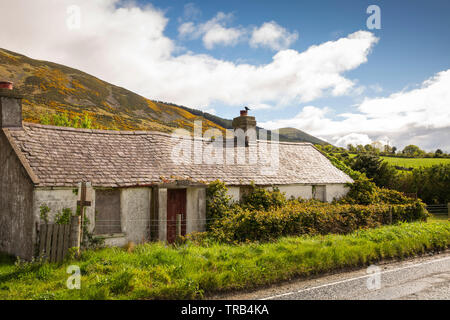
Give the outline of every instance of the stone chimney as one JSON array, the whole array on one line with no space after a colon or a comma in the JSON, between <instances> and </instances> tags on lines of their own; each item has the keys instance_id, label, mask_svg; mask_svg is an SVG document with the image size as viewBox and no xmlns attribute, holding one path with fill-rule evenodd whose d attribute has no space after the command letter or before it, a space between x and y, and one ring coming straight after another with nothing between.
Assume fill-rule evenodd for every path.
<instances>
[{"instance_id":1,"label":"stone chimney","mask_svg":"<svg viewBox=\"0 0 450 320\"><path fill-rule=\"evenodd\" d=\"M16 93L13 87L13 83L6 81L0 81L0 128L18 128L22 127L22 97Z\"/></svg>"},{"instance_id":2,"label":"stone chimney","mask_svg":"<svg viewBox=\"0 0 450 320\"><path fill-rule=\"evenodd\" d=\"M240 116L233 119L232 124L235 134L235 139L239 139L240 134L241 135L245 136L245 145L248 146L249 141L256 141L256 121L254 116L248 116L248 110L240 110Z\"/></svg>"}]
</instances>

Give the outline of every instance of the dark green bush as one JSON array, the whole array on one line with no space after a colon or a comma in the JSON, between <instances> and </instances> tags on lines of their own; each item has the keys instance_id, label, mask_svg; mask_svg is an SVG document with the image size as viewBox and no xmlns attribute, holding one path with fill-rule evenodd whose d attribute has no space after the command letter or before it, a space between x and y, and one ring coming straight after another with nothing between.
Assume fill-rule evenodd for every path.
<instances>
[{"instance_id":1,"label":"dark green bush","mask_svg":"<svg viewBox=\"0 0 450 320\"><path fill-rule=\"evenodd\" d=\"M386 224L397 223L403 221L427 220L428 214L422 202L418 201L403 205L390 205L386 204L372 205L333 204L323 203L302 203L295 201L290 201L285 206L278 208L273 208L267 211L261 210L252 210L244 209L229 211L224 218L215 221L210 227L209 236L214 239L222 242L271 241L283 236L326 234L345 234L363 228L373 228Z\"/></svg>"},{"instance_id":2,"label":"dark green bush","mask_svg":"<svg viewBox=\"0 0 450 320\"><path fill-rule=\"evenodd\" d=\"M362 175L351 184L348 184L349 190L346 196L337 202L343 204L361 204L365 205L374 204L410 204L417 200L415 200L407 197L402 193L398 191L384 188L380 188L375 185L372 180Z\"/></svg>"},{"instance_id":3,"label":"dark green bush","mask_svg":"<svg viewBox=\"0 0 450 320\"><path fill-rule=\"evenodd\" d=\"M272 190L256 187L253 183L249 192L243 195L241 202L241 206L250 210L268 210L272 208L278 208L286 205L287 201L284 193L281 193L279 189L275 186Z\"/></svg>"},{"instance_id":4,"label":"dark green bush","mask_svg":"<svg viewBox=\"0 0 450 320\"><path fill-rule=\"evenodd\" d=\"M339 201L341 203L356 204L360 204L365 205L379 203L379 198L376 185L369 179L365 175L361 175L358 179L355 179L353 183L348 183L349 190L347 194L344 198Z\"/></svg>"},{"instance_id":5,"label":"dark green bush","mask_svg":"<svg viewBox=\"0 0 450 320\"><path fill-rule=\"evenodd\" d=\"M206 207L207 229L212 222L225 216L226 212L230 210L231 202L231 197L227 193L228 189L224 183L218 180L211 182L206 190Z\"/></svg>"}]
</instances>

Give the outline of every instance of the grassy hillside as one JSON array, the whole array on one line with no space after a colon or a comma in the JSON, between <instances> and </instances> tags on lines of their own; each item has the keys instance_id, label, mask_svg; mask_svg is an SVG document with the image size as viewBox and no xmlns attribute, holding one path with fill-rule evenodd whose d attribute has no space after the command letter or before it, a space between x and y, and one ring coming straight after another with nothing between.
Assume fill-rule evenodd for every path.
<instances>
[{"instance_id":1,"label":"grassy hillside","mask_svg":"<svg viewBox=\"0 0 450 320\"><path fill-rule=\"evenodd\" d=\"M279 134L285 138L285 141L300 142L310 142L314 144L319 144L324 145L329 143L327 142L322 140L306 133L306 132L300 130L295 128L291 128L287 127L289 128L283 128L279 129Z\"/></svg>"},{"instance_id":2,"label":"grassy hillside","mask_svg":"<svg viewBox=\"0 0 450 320\"><path fill-rule=\"evenodd\" d=\"M450 159L446 158L412 158L392 157L381 157L383 160L394 166L398 166L406 168L430 167L434 165L441 164L450 164Z\"/></svg>"},{"instance_id":3,"label":"grassy hillside","mask_svg":"<svg viewBox=\"0 0 450 320\"><path fill-rule=\"evenodd\" d=\"M193 120L203 119L203 129L214 128L224 131L224 128L200 115L193 114L185 109L169 104L150 100L123 88L111 84L78 70L50 62L31 59L25 56L2 49L0 49L0 79L13 81L17 89L26 96L23 102L24 120L30 122L39 122L43 115L64 112L68 112L70 117L82 116L86 112L93 118L94 125L105 129L128 130L153 130L170 132L175 128L184 128L192 131Z\"/></svg>"},{"instance_id":4,"label":"grassy hillside","mask_svg":"<svg viewBox=\"0 0 450 320\"><path fill-rule=\"evenodd\" d=\"M0 48L0 80L12 81L17 89L24 94L23 107L24 120L28 122L42 122L43 118L48 119L53 114L67 113L70 119L83 118L87 113L92 120L92 126L104 129L125 130L151 130L167 132L171 132L176 128L182 128L192 131L194 120L203 120L203 130L214 128L223 131L232 128L232 121L198 110L166 102L150 100L123 88L101 80L84 72L62 65L50 62L32 59L23 55ZM316 144L326 143L297 129L285 128L280 134L280 141L309 142Z\"/></svg>"}]
</instances>

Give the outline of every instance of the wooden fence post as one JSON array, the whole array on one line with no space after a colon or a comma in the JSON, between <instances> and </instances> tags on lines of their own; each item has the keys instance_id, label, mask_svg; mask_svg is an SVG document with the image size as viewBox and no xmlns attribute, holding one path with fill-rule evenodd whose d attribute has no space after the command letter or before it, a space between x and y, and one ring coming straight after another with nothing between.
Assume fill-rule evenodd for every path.
<instances>
[{"instance_id":1,"label":"wooden fence post","mask_svg":"<svg viewBox=\"0 0 450 320\"><path fill-rule=\"evenodd\" d=\"M71 219L70 230L70 239L69 243L70 243L69 247L73 247L77 248L77 253L79 253L81 244L80 241L80 233L81 225L80 216L72 216Z\"/></svg>"},{"instance_id":2,"label":"wooden fence post","mask_svg":"<svg viewBox=\"0 0 450 320\"><path fill-rule=\"evenodd\" d=\"M176 217L176 233L177 237L180 237L181 235L181 228L182 216L181 214L177 214Z\"/></svg>"}]
</instances>

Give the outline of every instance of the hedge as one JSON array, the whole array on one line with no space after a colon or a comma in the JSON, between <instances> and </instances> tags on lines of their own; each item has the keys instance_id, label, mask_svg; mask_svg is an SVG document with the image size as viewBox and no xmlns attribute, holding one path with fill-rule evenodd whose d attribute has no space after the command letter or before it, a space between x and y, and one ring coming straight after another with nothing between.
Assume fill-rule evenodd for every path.
<instances>
[{"instance_id":1,"label":"hedge","mask_svg":"<svg viewBox=\"0 0 450 320\"><path fill-rule=\"evenodd\" d=\"M388 204L366 205L342 204L332 204L313 201L306 202L290 201L284 206L267 210L254 210L244 209L237 206L230 210L220 218L214 221L209 228L208 237L218 241L230 243L252 241L271 241L283 236L287 236L327 234L346 234L362 228L372 228L388 224L394 224L399 222L426 221L428 214L423 203L419 201L403 204L394 205Z\"/></svg>"}]
</instances>

